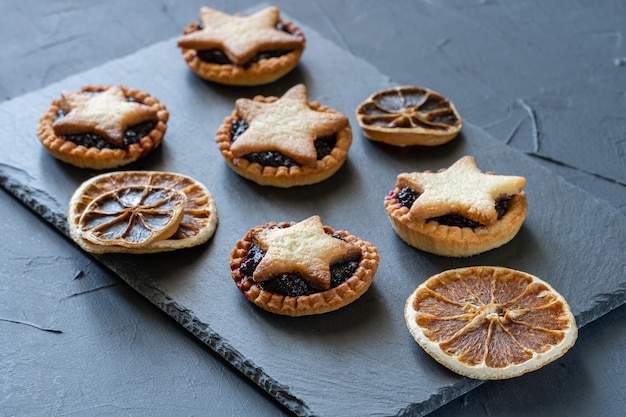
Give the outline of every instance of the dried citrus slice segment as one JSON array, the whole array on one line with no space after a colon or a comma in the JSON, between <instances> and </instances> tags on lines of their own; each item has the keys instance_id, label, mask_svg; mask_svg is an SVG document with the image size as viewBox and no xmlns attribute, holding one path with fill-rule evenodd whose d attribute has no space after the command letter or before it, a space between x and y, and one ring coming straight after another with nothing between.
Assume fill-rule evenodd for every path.
<instances>
[{"instance_id":1,"label":"dried citrus slice segment","mask_svg":"<svg viewBox=\"0 0 626 417\"><path fill-rule=\"evenodd\" d=\"M72 196L68 206L68 223L70 236L84 249L93 253L123 252L128 253L151 253L175 250L199 245L211 238L215 231L218 219L217 208L214 198L204 185L190 177L176 173L156 171L121 171L102 174L89 179L79 186ZM91 203L102 195L124 187L147 186L171 189L182 192L185 196L185 201L182 217L175 232L166 239L158 239L147 245L139 247L127 247L119 245L103 245L93 243L83 237L79 225L84 212Z\"/></svg>"},{"instance_id":2,"label":"dried citrus slice segment","mask_svg":"<svg viewBox=\"0 0 626 417\"><path fill-rule=\"evenodd\" d=\"M117 188L95 198L86 208L79 221L79 226L82 238L94 244L107 246L116 245L132 248L146 246L158 240L166 239L176 232L183 217L183 211L186 200L184 192L169 188L138 185L134 186Z\"/></svg>"},{"instance_id":3,"label":"dried citrus slice segment","mask_svg":"<svg viewBox=\"0 0 626 417\"><path fill-rule=\"evenodd\" d=\"M577 328L575 319L566 300L547 283L530 274L502 267L477 266L450 270L432 276L418 287L407 300L404 313L408 329L420 346L437 361L458 374L477 379L503 379L517 376L539 368L563 355L574 343L577 337Z\"/></svg>"},{"instance_id":4,"label":"dried citrus slice segment","mask_svg":"<svg viewBox=\"0 0 626 417\"><path fill-rule=\"evenodd\" d=\"M462 121L453 103L442 95L430 89L416 86L402 86L382 90L373 94L359 105L356 111L356 116L365 136L372 140L398 146L420 145L425 146L434 146L441 145L455 138L462 128Z\"/></svg>"}]
</instances>

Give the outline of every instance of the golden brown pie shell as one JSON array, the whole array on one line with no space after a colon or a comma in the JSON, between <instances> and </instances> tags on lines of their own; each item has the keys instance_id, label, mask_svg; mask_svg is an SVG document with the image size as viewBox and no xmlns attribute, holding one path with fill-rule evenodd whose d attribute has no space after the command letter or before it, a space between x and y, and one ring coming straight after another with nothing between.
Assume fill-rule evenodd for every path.
<instances>
[{"instance_id":1,"label":"golden brown pie shell","mask_svg":"<svg viewBox=\"0 0 626 417\"><path fill-rule=\"evenodd\" d=\"M349 149L352 143L352 131L349 125L338 132L336 143L330 154L317 161L315 166L305 166L277 167L265 166L252 162L242 157L234 157L230 149L231 145L231 124L234 120L241 119L236 109L224 121L216 133L216 141L219 148L228 165L236 172L243 177L251 180L261 185L268 185L276 187L285 188L296 186L308 185L320 182L330 177L338 171L346 160ZM317 102L309 102L310 108L316 111L322 111L335 112ZM277 97L256 96L253 100L269 103L276 101Z\"/></svg>"},{"instance_id":2,"label":"golden brown pie shell","mask_svg":"<svg viewBox=\"0 0 626 417\"><path fill-rule=\"evenodd\" d=\"M245 236L237 242L236 247L232 250L230 260L231 274L237 286L248 300L265 310L273 313L290 316L300 316L320 314L336 310L356 300L369 289L379 264L379 255L376 247L345 231L335 231L328 226L324 226L325 233L335 233L347 242L357 245L361 251L361 259L360 264L352 277L336 287L313 294L300 296L287 296L275 293L262 289L252 281L245 278L240 269L252 244L252 238L258 229L263 229L277 224L271 222L263 226L258 226L249 230ZM289 227L295 223L282 222L277 225L283 227Z\"/></svg>"},{"instance_id":3,"label":"golden brown pie shell","mask_svg":"<svg viewBox=\"0 0 626 417\"><path fill-rule=\"evenodd\" d=\"M197 56L197 50L188 48L180 48L183 56L188 65L195 74L206 80L226 85L249 86L268 84L284 76L296 67L304 51L306 44L305 38L299 27L290 21L281 21L293 35L302 37L303 42L300 47L281 56L263 59L246 66L239 66L224 64L209 63L202 60ZM198 23L193 22L183 30L183 36L198 30Z\"/></svg>"},{"instance_id":4,"label":"golden brown pie shell","mask_svg":"<svg viewBox=\"0 0 626 417\"><path fill-rule=\"evenodd\" d=\"M192 247L205 243L213 236L218 222L218 216L216 203L210 192L199 182L190 177L175 173L154 171L121 171L101 174L86 181L79 186L70 199L68 206L68 225L70 236L81 248L92 253L128 253L137 254L163 252ZM115 245L111 246L97 245L90 242L83 238L80 229L80 219L85 210L94 199L103 194L118 188L135 185L149 185L167 187L183 192L187 197L183 211L183 217L176 232L167 239L156 241L147 246L132 248Z\"/></svg>"},{"instance_id":5,"label":"golden brown pie shell","mask_svg":"<svg viewBox=\"0 0 626 417\"><path fill-rule=\"evenodd\" d=\"M466 257L481 253L501 246L507 243L515 237L525 219L528 207L525 193L521 192L512 196L507 211L495 224L476 228L447 226L434 221L418 222L411 220L408 214L409 209L401 205L394 197L401 190L397 187L385 200L385 208L393 228L400 237L409 245L421 250L434 254L451 257Z\"/></svg>"},{"instance_id":6,"label":"golden brown pie shell","mask_svg":"<svg viewBox=\"0 0 626 417\"><path fill-rule=\"evenodd\" d=\"M80 168L88 168L100 170L118 167L131 163L146 155L159 146L166 131L169 114L165 107L154 97L145 92L121 86L125 96L134 98L147 105L157 110L157 118L155 127L144 137L140 141L125 148L108 148L100 149L93 147L88 148L66 140L56 134L53 128L53 124L61 107L61 98L53 100L50 107L42 116L38 127L37 134L42 144L53 157ZM97 86L86 86L81 89L82 92L103 92L110 86Z\"/></svg>"}]
</instances>

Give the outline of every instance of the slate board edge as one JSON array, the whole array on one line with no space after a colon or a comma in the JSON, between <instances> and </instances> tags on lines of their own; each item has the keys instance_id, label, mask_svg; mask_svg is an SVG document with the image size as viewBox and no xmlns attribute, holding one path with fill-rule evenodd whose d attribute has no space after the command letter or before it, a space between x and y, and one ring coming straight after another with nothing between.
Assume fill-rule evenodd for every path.
<instances>
[{"instance_id":1,"label":"slate board edge","mask_svg":"<svg viewBox=\"0 0 626 417\"><path fill-rule=\"evenodd\" d=\"M289 389L268 375L264 370L242 356L229 342L212 330L208 324L202 322L186 308L159 289L149 284L150 277L130 277L122 262L118 263L109 256L104 263L99 256L85 252L105 268L111 271L154 305L166 313L203 343L292 412L299 416L310 416L317 415L305 405L304 401L289 393ZM26 171L10 164L0 163L0 186L53 226L70 241L66 207L52 197L44 190L38 189L29 185L32 176ZM439 391L422 401L409 404L397 411L396 415L403 416L425 415L482 384L483 381L471 380L462 380L467 389L459 389L460 382L443 387ZM109 61L102 65L110 65L118 61L124 61L146 49L157 48L162 44L171 43L172 39L167 39L121 57ZM72 79L96 69L95 67L46 86L43 90L62 90L63 85ZM15 102L28 101L29 96L41 96L41 90L35 90L6 101L0 108L8 107ZM372 66L366 61L354 56L365 65ZM380 73L388 82L393 82L390 78Z\"/></svg>"},{"instance_id":2,"label":"slate board edge","mask_svg":"<svg viewBox=\"0 0 626 417\"><path fill-rule=\"evenodd\" d=\"M174 319L186 329L255 383L275 398L289 410L301 416L314 415L310 409L298 398L290 394L288 389L251 362L244 359L230 343L211 330L209 324L202 323L188 310L157 288L149 285L149 277L130 277L125 273L122 264L108 261L104 266L113 272L152 303ZM0 164L0 185L7 191L60 231L64 235L69 238L66 219L66 208L44 191L28 186L30 175L22 169L6 164ZM397 415L405 416L426 414L481 385L483 381L471 380L471 384L464 381L468 389L458 389L458 383L443 387L435 394L421 403L412 403L403 409L397 410ZM592 321L591 316L598 318L626 302L626 288L614 293L603 294L589 310L576 315L578 326L582 327ZM601 200L555 174L563 182L582 191L594 200ZM38 90L7 101L27 100L28 95L40 95ZM142 50L108 62L124 60ZM166 40L150 46L154 47L172 40ZM62 85L67 79L52 84ZM610 207L613 212L621 214L616 208ZM470 127L484 131L478 127L466 124ZM51 203L48 207L40 201ZM101 263L98 257L92 256Z\"/></svg>"},{"instance_id":3,"label":"slate board edge","mask_svg":"<svg viewBox=\"0 0 626 417\"><path fill-rule=\"evenodd\" d=\"M299 416L310 416L315 415L303 401L289 392L289 388L274 379L261 368L245 358L228 341L212 330L209 324L201 322L192 312L154 286L150 286L150 277L129 276L122 257L110 258L105 262L96 255L89 254L103 266L114 273L154 305L166 313L203 343L292 412ZM0 186L48 222L69 239L65 209L44 191L28 186L29 174L15 167L0 163ZM467 389L458 389L459 382L442 388L425 401L420 403L413 403L396 412L398 416L425 415L481 385L484 381L472 380L469 384L464 380ZM579 329L594 320L592 316L601 317L626 302L626 287L614 293L602 294L591 309L576 315L577 322ZM41 203L42 200L53 202L52 208ZM577 187L560 178L564 182L573 187Z\"/></svg>"},{"instance_id":4,"label":"slate board edge","mask_svg":"<svg viewBox=\"0 0 626 417\"><path fill-rule=\"evenodd\" d=\"M132 288L173 319L236 369L265 391L297 416L307 417L316 415L302 400L290 393L289 388L274 379L262 369L246 358L224 338L212 330L208 324L200 321L193 313L160 290L149 283L150 277L129 276L124 266L124 261L116 262L120 257L112 261L110 255L105 263L99 255L87 254L102 266L115 274ZM52 225L64 236L70 240L65 213L52 210L39 202L39 197L47 198L47 194L40 190L31 188L11 177L10 173L21 171L15 168L7 169L7 165L0 165L0 186L23 204ZM481 385L484 381L473 380L465 386L469 389L458 389L459 383L444 387L422 403L414 403L398 411L397 416L408 416L425 415Z\"/></svg>"}]
</instances>

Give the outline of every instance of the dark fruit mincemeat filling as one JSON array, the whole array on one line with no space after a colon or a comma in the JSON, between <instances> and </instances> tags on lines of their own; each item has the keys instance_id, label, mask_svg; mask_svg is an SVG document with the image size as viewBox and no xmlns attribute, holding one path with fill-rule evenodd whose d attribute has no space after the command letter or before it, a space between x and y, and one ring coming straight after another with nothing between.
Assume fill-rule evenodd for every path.
<instances>
[{"instance_id":1,"label":"dark fruit mincemeat filling","mask_svg":"<svg viewBox=\"0 0 626 417\"><path fill-rule=\"evenodd\" d=\"M234 64L221 49L210 49L208 50L200 50L196 52L197 57L204 62L209 63L223 65L234 65ZM277 50L262 51L258 53L249 61L244 64L243 67L248 67L254 63L261 60L283 56L291 52L290 50L276 49ZM286 25L278 22L276 29L286 33L295 35L296 36L303 36L300 32L295 33L289 30ZM201 23L197 23L197 30L202 30L203 26Z\"/></svg>"},{"instance_id":2,"label":"dark fruit mincemeat filling","mask_svg":"<svg viewBox=\"0 0 626 417\"><path fill-rule=\"evenodd\" d=\"M303 296L317 293L324 290L314 288L298 274L294 273L286 273L280 274L269 280L261 282L254 282L252 278L254 271L265 255L265 252L255 244L252 243L243 262L239 267L243 277L241 284L247 281L247 284L256 285L263 290L286 296ZM360 258L351 258L330 265L331 279L330 287L334 288L342 284L354 275L359 266ZM342 239L334 234L329 235L339 239Z\"/></svg>"},{"instance_id":3,"label":"dark fruit mincemeat filling","mask_svg":"<svg viewBox=\"0 0 626 417\"><path fill-rule=\"evenodd\" d=\"M428 219L426 221L434 221L443 225L452 227L454 226L462 228L463 227L475 228L485 226L456 213L451 213L441 216ZM399 190L395 196L396 199L401 205L410 209L413 204L421 194L410 187L404 187ZM512 196L504 196L495 200L495 208L499 219L506 214Z\"/></svg>"},{"instance_id":4,"label":"dark fruit mincemeat filling","mask_svg":"<svg viewBox=\"0 0 626 417\"><path fill-rule=\"evenodd\" d=\"M266 152L257 152L246 155L245 158L251 162L266 166L277 167L284 166L288 167L295 166L302 166L299 163L285 156L281 153L276 151L268 151ZM320 160L331 153L332 149L336 146L336 134L317 138L314 142L317 154L317 160ZM248 127L247 121L241 119L236 119L231 122L230 137L231 135L231 143L235 141Z\"/></svg>"},{"instance_id":5,"label":"dark fruit mincemeat filling","mask_svg":"<svg viewBox=\"0 0 626 417\"><path fill-rule=\"evenodd\" d=\"M65 140L89 148L106 149L104 148L116 149L120 148L123 149L133 144L139 143L141 139L149 134L155 128L157 121L147 121L133 126L129 126L124 135L122 146L117 146L109 142L101 135L91 132L78 134L66 135L60 136ZM125 101L143 104L141 101L132 97L128 97ZM57 112L57 119L63 118L66 114L61 108ZM96 92L85 92L82 94L89 96L93 96L99 94Z\"/></svg>"}]
</instances>

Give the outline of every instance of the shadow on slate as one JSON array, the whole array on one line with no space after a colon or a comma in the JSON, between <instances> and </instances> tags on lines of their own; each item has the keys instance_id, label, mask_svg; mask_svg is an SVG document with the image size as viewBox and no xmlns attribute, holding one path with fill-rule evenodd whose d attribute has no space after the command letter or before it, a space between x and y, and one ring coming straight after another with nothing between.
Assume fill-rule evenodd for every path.
<instances>
[{"instance_id":1,"label":"shadow on slate","mask_svg":"<svg viewBox=\"0 0 626 417\"><path fill-rule=\"evenodd\" d=\"M445 269L473 265L499 265L523 270L547 280L568 299L581 327L626 301L624 263L626 225L622 215L469 123L458 139L438 149L398 149L372 143L363 137L353 116L355 107L372 92L390 86L389 80L368 63L349 54L307 27L307 50L296 72L276 83L256 89L228 88L204 82L191 75L172 39L160 43L1 105L0 120L7 134L19 140L0 142L0 181L5 188L65 233L65 206L78 184L97 173L72 167L52 159L34 136L39 117L62 90L75 91L88 84L122 84L150 92L166 105L171 114L162 150L124 169L168 170L191 176L205 184L217 201L220 221L214 238L201 247L165 254L141 256L114 255L98 256L99 260L297 415L406 415L427 413L481 384L444 370L418 347L406 329L403 316L405 298L426 278ZM260 310L244 299L230 278L229 252L249 228L270 221L300 220L318 213L326 225L348 231L377 245L382 260L372 288L358 301L336 312L313 317L293 318L275 316ZM518 236L504 247L471 258L449 259L423 253L406 246L391 229L382 203L400 172L444 168L464 155L474 155L481 170L527 177L528 217ZM335 176L320 184L292 190L263 188L238 176L227 167L214 142L214 132L233 108L236 97L264 94L280 95L298 81L307 84L310 98L349 115L355 137L346 164Z\"/></svg>"}]
</instances>

